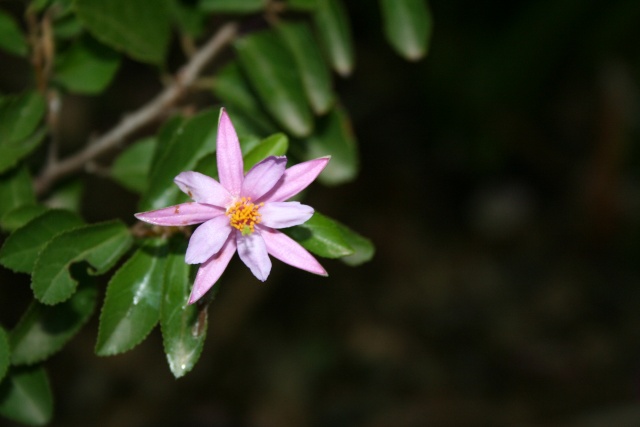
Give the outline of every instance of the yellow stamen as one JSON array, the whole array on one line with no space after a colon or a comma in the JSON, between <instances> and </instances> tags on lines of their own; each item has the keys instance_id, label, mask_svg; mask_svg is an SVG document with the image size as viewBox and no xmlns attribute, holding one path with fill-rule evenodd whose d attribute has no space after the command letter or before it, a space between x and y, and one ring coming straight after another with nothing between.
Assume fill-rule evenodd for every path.
<instances>
[{"instance_id":1,"label":"yellow stamen","mask_svg":"<svg viewBox=\"0 0 640 427\"><path fill-rule=\"evenodd\" d=\"M264 203L255 204L251 202L251 198L247 197L243 197L228 208L226 214L230 220L230 225L242 232L243 235L248 235L254 232L254 228L255 224L259 224L261 221L261 215L258 208L263 207Z\"/></svg>"}]
</instances>

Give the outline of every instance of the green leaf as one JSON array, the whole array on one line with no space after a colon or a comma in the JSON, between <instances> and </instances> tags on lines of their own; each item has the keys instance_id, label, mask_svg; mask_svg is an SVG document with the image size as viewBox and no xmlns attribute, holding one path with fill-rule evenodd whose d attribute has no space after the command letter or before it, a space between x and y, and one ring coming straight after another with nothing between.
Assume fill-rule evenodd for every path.
<instances>
[{"instance_id":1,"label":"green leaf","mask_svg":"<svg viewBox=\"0 0 640 427\"><path fill-rule=\"evenodd\" d=\"M0 140L4 146L6 144L18 143L31 135L40 123L44 116L45 110L45 102L42 96L35 92L29 92L19 95L0 97Z\"/></svg>"},{"instance_id":2,"label":"green leaf","mask_svg":"<svg viewBox=\"0 0 640 427\"><path fill-rule=\"evenodd\" d=\"M35 367L17 367L11 368L8 374L0 385L0 415L18 422L35 426L45 425L51 420L53 412L53 399L46 372L41 366Z\"/></svg>"},{"instance_id":3,"label":"green leaf","mask_svg":"<svg viewBox=\"0 0 640 427\"><path fill-rule=\"evenodd\" d=\"M173 242L171 251L167 259L164 277L164 284L160 320L164 348L170 369L176 378L182 377L191 370L197 361L201 353L206 335L208 321L207 316L207 305L197 304L188 305L188 303L192 282L190 275L191 266L184 262L184 257L186 250L186 240L182 238Z\"/></svg>"},{"instance_id":4,"label":"green leaf","mask_svg":"<svg viewBox=\"0 0 640 427\"><path fill-rule=\"evenodd\" d=\"M243 136L239 136L239 141L242 154L244 158L251 151L257 147L262 143L262 139L257 137L253 135L246 136L244 133ZM235 121L234 126L235 128Z\"/></svg>"},{"instance_id":5,"label":"green leaf","mask_svg":"<svg viewBox=\"0 0 640 427\"><path fill-rule=\"evenodd\" d=\"M10 348L9 344L8 335L5 329L0 325L0 382L4 378L7 372L9 366L10 356Z\"/></svg>"},{"instance_id":6,"label":"green leaf","mask_svg":"<svg viewBox=\"0 0 640 427\"><path fill-rule=\"evenodd\" d=\"M263 147L264 153L272 152L266 155L280 155L282 148L282 142L279 137L272 141L266 141L277 135L268 138L263 141L256 137L243 135L239 137L240 146L243 157L245 170L248 170L247 165L253 165L256 158L261 155L259 150L248 158L246 156L250 154L254 149L258 149L262 143L269 142ZM206 155L200 159L193 170L218 180L217 160L215 152ZM233 123L237 131L240 129L235 116ZM185 194L185 200L188 200L186 196Z\"/></svg>"},{"instance_id":7,"label":"green leaf","mask_svg":"<svg viewBox=\"0 0 640 427\"><path fill-rule=\"evenodd\" d=\"M149 176L153 175L158 167L159 160L165 156L167 151L171 148L171 141L179 128L185 123L186 118L179 115L177 115L170 118L162 124L156 136L158 141L152 157L151 166Z\"/></svg>"},{"instance_id":8,"label":"green leaf","mask_svg":"<svg viewBox=\"0 0 640 427\"><path fill-rule=\"evenodd\" d=\"M48 7L52 0L31 0L29 6L29 11L32 12L39 12L43 11L46 7Z\"/></svg>"},{"instance_id":9,"label":"green leaf","mask_svg":"<svg viewBox=\"0 0 640 427\"><path fill-rule=\"evenodd\" d=\"M168 6L165 0L154 0L152 5L146 0L76 0L74 4L78 16L88 30L98 39L117 50L123 51L134 59L153 64L160 64L164 61L170 36L170 19Z\"/></svg>"},{"instance_id":10,"label":"green leaf","mask_svg":"<svg viewBox=\"0 0 640 427\"><path fill-rule=\"evenodd\" d=\"M307 149L306 158L311 159L331 154L331 160L319 177L319 181L327 185L338 185L353 180L358 172L358 154L356 141L352 131L350 123L343 109L335 108L331 113L321 119L317 130L307 141Z\"/></svg>"},{"instance_id":11,"label":"green leaf","mask_svg":"<svg viewBox=\"0 0 640 427\"><path fill-rule=\"evenodd\" d=\"M193 170L214 178L218 180L217 160L215 151L206 155L200 159ZM258 138L250 135L240 134L243 136L239 136L239 141L243 158L251 151L259 146L262 141ZM234 126L237 132L241 132L241 129L245 130L242 125L238 125L238 116L234 116L233 121ZM188 196L184 195L184 200L188 200ZM246 169L246 159L244 163ZM250 158L249 162L253 161Z\"/></svg>"},{"instance_id":12,"label":"green leaf","mask_svg":"<svg viewBox=\"0 0 640 427\"><path fill-rule=\"evenodd\" d=\"M301 137L309 135L313 128L313 116L307 103L299 74L293 58L278 36L271 31L264 31L254 33L239 39L235 43L235 47L238 53L241 66L264 106L279 124L294 136Z\"/></svg>"},{"instance_id":13,"label":"green leaf","mask_svg":"<svg viewBox=\"0 0 640 427\"><path fill-rule=\"evenodd\" d=\"M321 115L326 113L334 103L334 97L330 73L316 42L307 24L300 22L294 23L286 23L280 24L276 27L280 35L282 40L289 49L293 56L301 76L304 89L308 100L315 113Z\"/></svg>"},{"instance_id":14,"label":"green leaf","mask_svg":"<svg viewBox=\"0 0 640 427\"><path fill-rule=\"evenodd\" d=\"M0 218L0 227L8 231L12 232L21 227L36 217L47 211L49 209L42 205L25 205L14 209L8 212Z\"/></svg>"},{"instance_id":15,"label":"green leaf","mask_svg":"<svg viewBox=\"0 0 640 427\"><path fill-rule=\"evenodd\" d=\"M357 266L362 264L371 260L375 252L375 248L373 244L370 240L359 234L337 221L334 220L348 245L354 250L353 254L345 256L340 260L346 264L352 266Z\"/></svg>"},{"instance_id":16,"label":"green leaf","mask_svg":"<svg viewBox=\"0 0 640 427\"><path fill-rule=\"evenodd\" d=\"M162 290L167 251L167 245L165 240L156 239L147 241L114 275L109 283L100 318L100 324L96 347L96 353L101 356L113 355L127 351L137 345L148 335L159 320Z\"/></svg>"},{"instance_id":17,"label":"green leaf","mask_svg":"<svg viewBox=\"0 0 640 427\"><path fill-rule=\"evenodd\" d=\"M81 22L70 7L63 12L56 16L53 26L53 30L54 34L57 39L68 40L80 36L84 30Z\"/></svg>"},{"instance_id":18,"label":"green leaf","mask_svg":"<svg viewBox=\"0 0 640 427\"><path fill-rule=\"evenodd\" d=\"M183 32L192 37L199 37L204 31L206 22L207 14L198 8L179 0L169 0L170 11L174 21Z\"/></svg>"},{"instance_id":19,"label":"green leaf","mask_svg":"<svg viewBox=\"0 0 640 427\"><path fill-rule=\"evenodd\" d=\"M51 0L50 2L50 6L55 6L55 7L60 9L60 13L65 14L69 13L72 11L72 7L73 3L75 0ZM36 3L37 0L36 0L31 3Z\"/></svg>"},{"instance_id":20,"label":"green leaf","mask_svg":"<svg viewBox=\"0 0 640 427\"><path fill-rule=\"evenodd\" d=\"M152 169L149 186L141 201L141 210L144 211L166 207L176 203L180 193L179 188L173 183L173 179L181 172L193 170L199 159L205 155L214 151L219 111L214 109L204 111L193 117L184 121L181 125L176 128L170 140L166 146L159 145L157 149L162 149L162 153Z\"/></svg>"},{"instance_id":21,"label":"green leaf","mask_svg":"<svg viewBox=\"0 0 640 427\"><path fill-rule=\"evenodd\" d=\"M8 212L16 208L27 205L35 205L36 201L30 176L27 168L23 166L9 171L0 175L0 218Z\"/></svg>"},{"instance_id":22,"label":"green leaf","mask_svg":"<svg viewBox=\"0 0 640 427\"><path fill-rule=\"evenodd\" d=\"M244 157L244 170L246 172L257 163L270 156L282 156L286 154L289 144L287 136L281 133L271 135L271 136L263 140L254 148L247 153Z\"/></svg>"},{"instance_id":23,"label":"green leaf","mask_svg":"<svg viewBox=\"0 0 640 427\"><path fill-rule=\"evenodd\" d=\"M156 150L157 138L153 137L149 137L136 142L123 151L114 162L111 168L111 176L119 183L126 188L134 192L139 193L144 192L148 184L148 180L153 154Z\"/></svg>"},{"instance_id":24,"label":"green leaf","mask_svg":"<svg viewBox=\"0 0 640 427\"><path fill-rule=\"evenodd\" d=\"M101 92L106 88L113 78L120 65L120 55L116 52L88 36L82 37L67 50L61 53L56 59L54 70L54 81L72 92L87 94L96 94Z\"/></svg>"},{"instance_id":25,"label":"green leaf","mask_svg":"<svg viewBox=\"0 0 640 427\"><path fill-rule=\"evenodd\" d=\"M12 17L3 11L0 11L0 49L12 54L23 57L27 55L28 51L28 46L22 32Z\"/></svg>"},{"instance_id":26,"label":"green leaf","mask_svg":"<svg viewBox=\"0 0 640 427\"><path fill-rule=\"evenodd\" d=\"M265 114L261 105L255 94L242 74L237 61L232 61L222 69L216 76L213 90L215 95L223 102L234 121L234 126L237 127L238 115L232 112L239 110L242 114L264 134L273 133L277 130L269 118Z\"/></svg>"},{"instance_id":27,"label":"green leaf","mask_svg":"<svg viewBox=\"0 0 640 427\"><path fill-rule=\"evenodd\" d=\"M338 224L329 218L317 212L305 223L291 228L281 230L299 243L305 248L316 255L327 258L338 258L353 254L354 250L349 244L343 235Z\"/></svg>"},{"instance_id":28,"label":"green leaf","mask_svg":"<svg viewBox=\"0 0 640 427\"><path fill-rule=\"evenodd\" d=\"M42 250L35 264L31 286L37 299L44 304L56 304L66 300L75 292L77 282L71 275L69 269L73 264L82 261L88 262L93 268L92 274L102 274L111 267L125 253L132 243L132 239L128 229L122 222L116 220L107 222L89 225L66 231L54 237Z\"/></svg>"},{"instance_id":29,"label":"green leaf","mask_svg":"<svg viewBox=\"0 0 640 427\"><path fill-rule=\"evenodd\" d=\"M339 0L318 0L318 6L314 15L315 25L326 53L333 68L337 73L343 76L349 76L353 70L354 62L353 45L348 17L343 3Z\"/></svg>"},{"instance_id":30,"label":"green leaf","mask_svg":"<svg viewBox=\"0 0 640 427\"><path fill-rule=\"evenodd\" d=\"M214 178L214 179L218 179L218 175L216 159L216 153L210 153L202 158L198 162L193 170Z\"/></svg>"},{"instance_id":31,"label":"green leaf","mask_svg":"<svg viewBox=\"0 0 640 427\"><path fill-rule=\"evenodd\" d=\"M24 140L18 141L13 141L9 139L5 140L0 140L0 173L5 171L14 166L24 157L33 151L43 140L46 134L44 127Z\"/></svg>"},{"instance_id":32,"label":"green leaf","mask_svg":"<svg viewBox=\"0 0 640 427\"><path fill-rule=\"evenodd\" d=\"M429 41L432 30L432 18L425 0L379 0L382 11L382 16L384 24L384 30L387 40L398 53L407 59L412 60L418 60L426 55Z\"/></svg>"},{"instance_id":33,"label":"green leaf","mask_svg":"<svg viewBox=\"0 0 640 427\"><path fill-rule=\"evenodd\" d=\"M81 207L82 198L84 191L85 181L81 178L71 180L67 181L62 184L57 186L50 196L44 202L47 207L54 209L56 208L69 210L75 212L79 212Z\"/></svg>"},{"instance_id":34,"label":"green leaf","mask_svg":"<svg viewBox=\"0 0 640 427\"><path fill-rule=\"evenodd\" d=\"M49 306L33 301L10 335L11 346L12 350L11 361L13 365L32 364L45 360L58 351L74 336L89 319L95 309L97 296L97 288L93 282L79 286L78 291L66 302L53 306Z\"/></svg>"},{"instance_id":35,"label":"green leaf","mask_svg":"<svg viewBox=\"0 0 640 427\"><path fill-rule=\"evenodd\" d=\"M312 11L316 9L318 4L318 0L287 0L287 4L289 8L293 10L304 11Z\"/></svg>"},{"instance_id":36,"label":"green leaf","mask_svg":"<svg viewBox=\"0 0 640 427\"><path fill-rule=\"evenodd\" d=\"M262 10L266 5L266 0L200 0L200 9L211 12L236 13L253 13Z\"/></svg>"},{"instance_id":37,"label":"green leaf","mask_svg":"<svg viewBox=\"0 0 640 427\"><path fill-rule=\"evenodd\" d=\"M241 136L239 136L239 141L243 158L251 151L259 146L262 141L258 138L251 135L243 134L246 130L238 119L237 114L233 119L233 123L236 130ZM218 180L217 160L215 151L206 155L199 160L193 170L214 178ZM181 195L185 201L190 199L185 195ZM245 168L247 164L245 159Z\"/></svg>"},{"instance_id":38,"label":"green leaf","mask_svg":"<svg viewBox=\"0 0 640 427\"><path fill-rule=\"evenodd\" d=\"M41 215L17 230L9 236L0 250L0 264L14 271L30 274L33 270L38 255L48 242L55 236L60 233L83 225L83 221L75 214L71 212L62 210L51 210Z\"/></svg>"}]
</instances>

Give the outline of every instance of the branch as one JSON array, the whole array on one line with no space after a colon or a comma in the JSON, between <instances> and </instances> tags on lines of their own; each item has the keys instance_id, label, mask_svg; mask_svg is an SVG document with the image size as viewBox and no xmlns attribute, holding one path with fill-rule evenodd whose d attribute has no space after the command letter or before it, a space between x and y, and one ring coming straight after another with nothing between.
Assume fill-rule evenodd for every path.
<instances>
[{"instance_id":1,"label":"branch","mask_svg":"<svg viewBox=\"0 0 640 427\"><path fill-rule=\"evenodd\" d=\"M221 27L207 43L202 46L178 72L174 81L169 85L153 99L136 111L122 118L116 126L79 152L58 162L47 164L34 183L36 194L41 195L47 192L55 182L68 175L82 169L87 163L108 151L135 132L160 117L168 107L174 105L196 80L206 65L236 36L238 26L234 23L229 23Z\"/></svg>"}]
</instances>

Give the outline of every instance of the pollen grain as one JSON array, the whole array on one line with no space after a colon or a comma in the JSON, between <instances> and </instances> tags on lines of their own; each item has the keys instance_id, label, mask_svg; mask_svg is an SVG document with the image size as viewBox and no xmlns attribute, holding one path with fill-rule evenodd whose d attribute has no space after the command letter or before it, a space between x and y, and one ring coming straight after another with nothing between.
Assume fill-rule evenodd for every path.
<instances>
[{"instance_id":1,"label":"pollen grain","mask_svg":"<svg viewBox=\"0 0 640 427\"><path fill-rule=\"evenodd\" d=\"M264 203L255 204L251 202L251 197L243 197L230 206L227 210L226 214L229 218L231 226L241 231L243 235L253 234L255 225L261 223L261 214L258 212L260 207L264 206Z\"/></svg>"}]
</instances>

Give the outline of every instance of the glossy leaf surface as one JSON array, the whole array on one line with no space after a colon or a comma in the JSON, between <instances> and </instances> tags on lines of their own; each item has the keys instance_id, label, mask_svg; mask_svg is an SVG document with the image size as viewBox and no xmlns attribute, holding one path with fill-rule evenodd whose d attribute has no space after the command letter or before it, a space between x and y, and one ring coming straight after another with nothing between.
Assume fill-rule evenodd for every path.
<instances>
[{"instance_id":1,"label":"glossy leaf surface","mask_svg":"<svg viewBox=\"0 0 640 427\"><path fill-rule=\"evenodd\" d=\"M167 252L167 246L165 240L151 240L135 252L133 256L115 273L109 283L100 317L100 323L96 347L96 353L101 356L118 354L129 350L141 342L148 335L159 320L161 299Z\"/></svg>"},{"instance_id":2,"label":"glossy leaf surface","mask_svg":"<svg viewBox=\"0 0 640 427\"><path fill-rule=\"evenodd\" d=\"M256 12L264 8L267 2L266 0L200 0L200 7L204 10L213 12L236 13L251 13Z\"/></svg>"},{"instance_id":3,"label":"glossy leaf surface","mask_svg":"<svg viewBox=\"0 0 640 427\"><path fill-rule=\"evenodd\" d=\"M75 9L80 19L93 36L117 50L123 51L133 58L143 62L159 64L164 61L170 34L170 23L169 10L165 0L154 0L152 8L147 0L76 0L74 3Z\"/></svg>"},{"instance_id":4,"label":"glossy leaf surface","mask_svg":"<svg viewBox=\"0 0 640 427\"><path fill-rule=\"evenodd\" d=\"M24 226L17 230L9 236L0 250L0 264L14 271L31 274L37 258L40 252L49 241L56 235L67 230L78 227L84 224L82 220L75 214L71 212L62 210L51 210L39 216Z\"/></svg>"},{"instance_id":5,"label":"glossy leaf surface","mask_svg":"<svg viewBox=\"0 0 640 427\"><path fill-rule=\"evenodd\" d=\"M44 247L36 261L33 273L31 286L37 299L44 304L56 304L68 299L76 291L77 281L72 276L69 270L73 263L85 261L91 265L93 274L102 274L111 267L128 249L132 243L132 239L128 229L122 222L115 220L107 222L89 225L70 230L57 235Z\"/></svg>"},{"instance_id":6,"label":"glossy leaf surface","mask_svg":"<svg viewBox=\"0 0 640 427\"><path fill-rule=\"evenodd\" d=\"M169 0L170 12L173 19L181 31L195 38L199 37L203 32L205 30L207 17L208 14L199 7L193 2L186 2L182 0Z\"/></svg>"},{"instance_id":7,"label":"glossy leaf surface","mask_svg":"<svg viewBox=\"0 0 640 427\"><path fill-rule=\"evenodd\" d=\"M14 209L8 212L0 218L0 224L2 228L10 232L12 232L21 227L36 217L47 211L47 207L40 205L26 205Z\"/></svg>"},{"instance_id":8,"label":"glossy leaf surface","mask_svg":"<svg viewBox=\"0 0 640 427\"><path fill-rule=\"evenodd\" d=\"M372 242L368 239L341 223L334 221L337 225L346 243L352 248L354 252L341 258L341 261L350 266L357 266L369 261L372 259L375 253L375 248Z\"/></svg>"},{"instance_id":9,"label":"glossy leaf surface","mask_svg":"<svg viewBox=\"0 0 640 427\"><path fill-rule=\"evenodd\" d=\"M54 78L56 82L72 92L88 94L96 94L102 92L111 81L120 65L120 55L113 50L99 43L89 36L81 37L73 46L56 58L56 64L54 70Z\"/></svg>"},{"instance_id":10,"label":"glossy leaf surface","mask_svg":"<svg viewBox=\"0 0 640 427\"><path fill-rule=\"evenodd\" d=\"M417 60L421 58L426 54L432 29L432 19L427 5L425 0L379 0L382 11L382 15L385 35L388 41L398 53L407 59L412 60Z\"/></svg>"},{"instance_id":11,"label":"glossy leaf surface","mask_svg":"<svg viewBox=\"0 0 640 427\"><path fill-rule=\"evenodd\" d=\"M35 205L36 201L30 176L27 168L23 166L6 172L0 175L0 218L8 212L19 207L29 205Z\"/></svg>"},{"instance_id":12,"label":"glossy leaf surface","mask_svg":"<svg viewBox=\"0 0 640 427\"><path fill-rule=\"evenodd\" d=\"M246 172L257 163L270 156L282 156L286 154L288 149L289 144L287 136L281 133L271 135L271 136L263 140L248 152L244 157L244 168Z\"/></svg>"},{"instance_id":13,"label":"glossy leaf surface","mask_svg":"<svg viewBox=\"0 0 640 427\"><path fill-rule=\"evenodd\" d=\"M186 122L186 118L180 115L176 115L167 120L160 128L156 136L157 142L156 147L153 153L149 175L150 176L154 175L159 165L160 161L172 147L172 140L178 131L184 124Z\"/></svg>"},{"instance_id":14,"label":"glossy leaf surface","mask_svg":"<svg viewBox=\"0 0 640 427\"><path fill-rule=\"evenodd\" d=\"M53 31L56 38L65 40L69 40L80 36L83 31L82 24L75 13L73 11L71 7L71 2L67 2L63 7L66 9L57 16L53 23ZM34 2L32 2L32 8Z\"/></svg>"},{"instance_id":15,"label":"glossy leaf surface","mask_svg":"<svg viewBox=\"0 0 640 427\"><path fill-rule=\"evenodd\" d=\"M332 89L331 76L316 42L309 28L305 23L300 22L279 24L277 28L279 35L292 54L298 69L300 73L305 93L312 108L316 114L321 115L327 112L334 102L334 95Z\"/></svg>"},{"instance_id":16,"label":"glossy leaf surface","mask_svg":"<svg viewBox=\"0 0 640 427\"><path fill-rule=\"evenodd\" d=\"M227 107L228 112L238 133L238 123L241 119L238 114L232 114L235 110L239 110L246 119L265 133L271 133L275 132L275 128L265 113L255 93L251 88L243 75L237 62L233 61L220 71L216 77L214 88L214 93Z\"/></svg>"},{"instance_id":17,"label":"glossy leaf surface","mask_svg":"<svg viewBox=\"0 0 640 427\"><path fill-rule=\"evenodd\" d=\"M192 279L190 275L191 266L183 262L187 243L185 239L176 240L172 245L172 249L167 259L164 277L164 286L160 320L164 349L171 372L177 378L181 377L190 371L197 361L201 353L206 335L208 321L206 305L198 304L189 305L188 301L192 285Z\"/></svg>"},{"instance_id":18,"label":"glossy leaf surface","mask_svg":"<svg viewBox=\"0 0 640 427\"><path fill-rule=\"evenodd\" d=\"M293 10L306 11L314 11L318 4L318 0L288 0L286 1L288 8Z\"/></svg>"},{"instance_id":19,"label":"glossy leaf surface","mask_svg":"<svg viewBox=\"0 0 640 427\"><path fill-rule=\"evenodd\" d=\"M350 26L347 14L343 3L339 0L318 0L318 6L314 14L316 28L318 32L326 53L333 68L337 73L343 76L350 75L354 67L354 60L353 45Z\"/></svg>"},{"instance_id":20,"label":"glossy leaf surface","mask_svg":"<svg viewBox=\"0 0 640 427\"><path fill-rule=\"evenodd\" d=\"M0 385L0 415L18 422L35 426L45 425L51 420L53 412L53 399L46 372L41 366L35 367L12 367Z\"/></svg>"},{"instance_id":21,"label":"glossy leaf surface","mask_svg":"<svg viewBox=\"0 0 640 427\"><path fill-rule=\"evenodd\" d=\"M77 179L69 180L55 187L55 188L50 195L44 202L45 205L51 208L58 209L64 209L78 213L80 212L81 204L85 186L85 180L79 177Z\"/></svg>"},{"instance_id":22,"label":"glossy leaf surface","mask_svg":"<svg viewBox=\"0 0 640 427\"><path fill-rule=\"evenodd\" d=\"M317 131L306 141L308 150L306 155L308 159L331 155L331 160L318 178L320 182L329 185L336 185L353 180L359 171L357 144L350 125L349 120L343 110L336 108L326 116L322 118L319 122Z\"/></svg>"},{"instance_id":23,"label":"glossy leaf surface","mask_svg":"<svg viewBox=\"0 0 640 427\"><path fill-rule=\"evenodd\" d=\"M41 129L23 140L16 141L6 140L0 140L0 173L5 171L14 166L23 158L33 151L43 140L46 133L44 129Z\"/></svg>"},{"instance_id":24,"label":"glossy leaf surface","mask_svg":"<svg viewBox=\"0 0 640 427\"><path fill-rule=\"evenodd\" d=\"M6 52L19 56L25 56L28 52L28 46L25 38L17 24L11 16L0 10L0 48Z\"/></svg>"},{"instance_id":25,"label":"glossy leaf surface","mask_svg":"<svg viewBox=\"0 0 640 427\"><path fill-rule=\"evenodd\" d=\"M151 137L136 142L121 153L111 167L111 176L118 182L126 188L137 193L141 193L147 188L152 159L157 143L157 138Z\"/></svg>"},{"instance_id":26,"label":"glossy leaf surface","mask_svg":"<svg viewBox=\"0 0 640 427\"><path fill-rule=\"evenodd\" d=\"M42 96L35 92L29 92L19 95L0 97L0 145L19 143L24 140L32 134L43 119L45 111L45 102Z\"/></svg>"},{"instance_id":27,"label":"glossy leaf surface","mask_svg":"<svg viewBox=\"0 0 640 427\"><path fill-rule=\"evenodd\" d=\"M313 128L313 116L307 103L299 74L293 58L278 36L271 31L262 31L243 37L234 43L239 56L241 66L264 106L278 123L286 130L295 136L302 137L310 134Z\"/></svg>"},{"instance_id":28,"label":"glossy leaf surface","mask_svg":"<svg viewBox=\"0 0 640 427\"><path fill-rule=\"evenodd\" d=\"M331 219L317 212L315 212L311 219L301 225L281 230L291 237L312 253L327 258L338 258L353 254L354 250L344 237L337 223Z\"/></svg>"},{"instance_id":29,"label":"glossy leaf surface","mask_svg":"<svg viewBox=\"0 0 640 427\"><path fill-rule=\"evenodd\" d=\"M10 339L12 351L11 356L12 365L32 364L46 359L61 349L80 329L88 320L95 308L97 296L97 288L94 283L89 283L79 287L77 292L68 300L63 303L53 306L49 306L33 301L22 318L10 334Z\"/></svg>"},{"instance_id":30,"label":"glossy leaf surface","mask_svg":"<svg viewBox=\"0 0 640 427\"><path fill-rule=\"evenodd\" d=\"M159 145L157 150L162 150L162 154L157 159L157 163L153 165L149 183L149 188L143 196L140 210L144 211L161 208L175 204L181 193L177 185L173 184L173 180L180 172L193 170L200 158L209 153L215 151L215 143L219 110L207 110L185 121L180 125L176 127L166 145Z\"/></svg>"}]
</instances>

